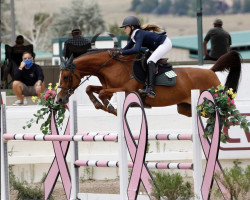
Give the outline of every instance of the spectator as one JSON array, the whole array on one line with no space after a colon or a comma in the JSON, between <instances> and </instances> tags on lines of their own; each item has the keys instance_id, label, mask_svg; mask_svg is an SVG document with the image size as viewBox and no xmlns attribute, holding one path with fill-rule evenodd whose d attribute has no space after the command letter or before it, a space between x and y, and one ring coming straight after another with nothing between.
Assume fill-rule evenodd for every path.
<instances>
[{"instance_id":1,"label":"spectator","mask_svg":"<svg viewBox=\"0 0 250 200\"><path fill-rule=\"evenodd\" d=\"M69 58L73 52L74 58L86 52L87 50L87 49L91 48L91 44L89 40L81 35L81 30L78 28L74 28L71 33L72 37L66 41L65 42L63 51L63 55L65 58ZM71 46L80 48L79 47L83 48L81 49L83 50L79 52L81 53L76 52L75 53L73 48L72 51L69 47Z\"/></svg>"},{"instance_id":2,"label":"spectator","mask_svg":"<svg viewBox=\"0 0 250 200\"><path fill-rule=\"evenodd\" d=\"M205 56L204 60L214 60L214 61L218 60L219 57L226 53L230 51L231 39L231 37L229 33L222 28L223 23L221 19L216 19L214 22L214 28L210 29L204 39L203 46L204 56ZM207 50L207 44L210 39L211 43L211 49L208 55Z\"/></svg>"},{"instance_id":3,"label":"spectator","mask_svg":"<svg viewBox=\"0 0 250 200\"><path fill-rule=\"evenodd\" d=\"M25 46L23 45L24 43L24 37L22 35L18 35L16 38L16 44L13 46L16 47Z\"/></svg>"},{"instance_id":4,"label":"spectator","mask_svg":"<svg viewBox=\"0 0 250 200\"><path fill-rule=\"evenodd\" d=\"M18 35L16 38L16 44L12 47L11 47L8 45L5 46L5 64L2 68L2 80L4 81L8 80L7 79L8 74L14 74L10 72L12 72L16 71L15 70L20 64L22 60L22 54L23 53L19 54L14 53L13 48L16 47L20 49L20 48L24 47L24 39L22 35Z\"/></svg>"},{"instance_id":5,"label":"spectator","mask_svg":"<svg viewBox=\"0 0 250 200\"><path fill-rule=\"evenodd\" d=\"M40 98L40 94L45 91L44 90L45 86L44 81L44 76L41 67L33 62L32 53L30 52L24 52L22 57L22 61L19 67L16 71L14 75L13 90L17 98L17 101L12 105L27 105L27 96L38 96L38 98ZM22 96L22 95L24 95L24 100Z\"/></svg>"},{"instance_id":6,"label":"spectator","mask_svg":"<svg viewBox=\"0 0 250 200\"><path fill-rule=\"evenodd\" d=\"M20 66L20 64L22 61L22 53L24 52L20 53L19 52L22 51L22 47L24 47L24 39L22 35L18 35L16 38L16 44L13 46L12 51L11 59L15 62L16 66L16 67ZM18 49L18 52L16 52L13 50Z\"/></svg>"}]
</instances>

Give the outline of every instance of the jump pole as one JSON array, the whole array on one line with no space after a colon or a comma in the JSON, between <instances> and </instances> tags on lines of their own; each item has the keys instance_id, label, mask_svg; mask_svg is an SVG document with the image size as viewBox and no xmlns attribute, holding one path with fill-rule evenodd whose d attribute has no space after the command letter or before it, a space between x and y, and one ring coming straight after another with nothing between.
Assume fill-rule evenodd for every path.
<instances>
[{"instance_id":1,"label":"jump pole","mask_svg":"<svg viewBox=\"0 0 250 200\"><path fill-rule=\"evenodd\" d=\"M122 124L123 116L123 106L125 98L125 92L118 92L117 95L117 110L118 130L118 142L119 160L120 166L119 166L120 186L120 200L127 200L127 195L128 177L128 168L127 149L127 145L126 145L124 133L123 128L123 122Z\"/></svg>"},{"instance_id":2,"label":"jump pole","mask_svg":"<svg viewBox=\"0 0 250 200\"><path fill-rule=\"evenodd\" d=\"M71 152L71 180L72 182L71 195L70 199L74 200L77 199L77 196L80 190L79 177L79 168L75 165L75 161L78 160L78 142L72 141L71 142L70 146ZM73 138L76 135L77 131L77 108L77 103L75 99L76 95L72 95L70 98L69 104L70 116L70 134Z\"/></svg>"},{"instance_id":3,"label":"jump pole","mask_svg":"<svg viewBox=\"0 0 250 200\"><path fill-rule=\"evenodd\" d=\"M193 164L194 162L193 169L194 189L194 191L195 199L199 199L202 200L201 192L202 178L202 152L201 145L199 137L197 121L197 112L196 108L200 92L199 90L191 90L191 96L192 116L192 130L193 138L192 136L193 148Z\"/></svg>"},{"instance_id":4,"label":"jump pole","mask_svg":"<svg viewBox=\"0 0 250 200\"><path fill-rule=\"evenodd\" d=\"M8 153L7 142L4 142L3 138L3 134L6 133L7 128L6 119L6 94L5 92L1 92L1 97L3 100L3 104L1 104L1 200L8 200L10 199L9 194L10 189L9 188L9 177L8 160Z\"/></svg>"}]
</instances>

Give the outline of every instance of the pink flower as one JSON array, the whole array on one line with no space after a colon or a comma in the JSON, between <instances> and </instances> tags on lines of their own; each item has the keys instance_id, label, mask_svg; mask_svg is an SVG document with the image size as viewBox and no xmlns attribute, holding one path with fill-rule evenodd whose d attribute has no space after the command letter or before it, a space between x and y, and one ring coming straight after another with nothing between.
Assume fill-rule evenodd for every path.
<instances>
[{"instance_id":1,"label":"pink flower","mask_svg":"<svg viewBox=\"0 0 250 200\"><path fill-rule=\"evenodd\" d=\"M218 94L216 93L213 95L216 97L218 97Z\"/></svg>"},{"instance_id":2,"label":"pink flower","mask_svg":"<svg viewBox=\"0 0 250 200\"><path fill-rule=\"evenodd\" d=\"M44 96L44 99L47 100L48 98L50 99L54 98L52 97L55 96L56 92L55 94L55 91L52 90L48 90L48 92L47 90Z\"/></svg>"},{"instance_id":3,"label":"pink flower","mask_svg":"<svg viewBox=\"0 0 250 200\"><path fill-rule=\"evenodd\" d=\"M45 101L46 100L48 96L47 92L44 96Z\"/></svg>"},{"instance_id":4,"label":"pink flower","mask_svg":"<svg viewBox=\"0 0 250 200\"><path fill-rule=\"evenodd\" d=\"M234 107L235 105L234 98L233 100L232 98L231 103Z\"/></svg>"}]
</instances>

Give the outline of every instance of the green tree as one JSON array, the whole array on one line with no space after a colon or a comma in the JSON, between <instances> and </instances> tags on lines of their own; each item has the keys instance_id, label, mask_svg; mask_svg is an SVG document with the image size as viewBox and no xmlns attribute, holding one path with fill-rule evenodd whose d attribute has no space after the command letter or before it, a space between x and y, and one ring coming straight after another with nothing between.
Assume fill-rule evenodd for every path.
<instances>
[{"instance_id":1,"label":"green tree","mask_svg":"<svg viewBox=\"0 0 250 200\"><path fill-rule=\"evenodd\" d=\"M250 0L246 0L244 1L243 12L246 13L250 12Z\"/></svg>"},{"instance_id":2,"label":"green tree","mask_svg":"<svg viewBox=\"0 0 250 200\"><path fill-rule=\"evenodd\" d=\"M138 6L142 3L141 2L140 0L132 0L131 5L130 11L137 11Z\"/></svg>"},{"instance_id":3,"label":"green tree","mask_svg":"<svg viewBox=\"0 0 250 200\"><path fill-rule=\"evenodd\" d=\"M144 0L140 5L139 11L142 13L151 13L158 5L158 0Z\"/></svg>"},{"instance_id":4,"label":"green tree","mask_svg":"<svg viewBox=\"0 0 250 200\"><path fill-rule=\"evenodd\" d=\"M77 27L81 29L83 35L93 35L97 33L102 32L105 30L105 23L101 14L98 4L92 1L80 0L73 0L70 7L68 8L62 8L55 18L53 25L51 29L51 34L55 37L63 37L68 36L72 28Z\"/></svg>"},{"instance_id":5,"label":"green tree","mask_svg":"<svg viewBox=\"0 0 250 200\"><path fill-rule=\"evenodd\" d=\"M154 13L159 14L169 14L170 9L172 4L171 1L172 0L162 0L159 4L157 8L155 9Z\"/></svg>"},{"instance_id":6,"label":"green tree","mask_svg":"<svg viewBox=\"0 0 250 200\"><path fill-rule=\"evenodd\" d=\"M119 27L121 26L116 22L114 24L110 24L109 27L109 32L117 36L120 35L121 36L122 35L126 35L123 29Z\"/></svg>"},{"instance_id":7,"label":"green tree","mask_svg":"<svg viewBox=\"0 0 250 200\"><path fill-rule=\"evenodd\" d=\"M203 7L202 5L203 9L203 14L206 15L214 15L216 12L216 5L214 1L212 0L205 0L207 1L203 1Z\"/></svg>"},{"instance_id":8,"label":"green tree","mask_svg":"<svg viewBox=\"0 0 250 200\"><path fill-rule=\"evenodd\" d=\"M188 13L190 2L190 0L184 0L186 1L180 0L175 0L172 7L172 14L181 15L187 15Z\"/></svg>"},{"instance_id":9,"label":"green tree","mask_svg":"<svg viewBox=\"0 0 250 200\"><path fill-rule=\"evenodd\" d=\"M241 0L234 0L233 3L232 9L232 13L241 13L242 11L242 7Z\"/></svg>"}]
</instances>

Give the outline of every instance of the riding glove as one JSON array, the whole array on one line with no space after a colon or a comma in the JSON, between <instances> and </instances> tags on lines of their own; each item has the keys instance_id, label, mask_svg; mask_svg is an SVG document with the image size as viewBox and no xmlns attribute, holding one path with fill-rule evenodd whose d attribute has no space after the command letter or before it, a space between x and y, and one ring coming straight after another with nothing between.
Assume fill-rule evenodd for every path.
<instances>
[{"instance_id":1,"label":"riding glove","mask_svg":"<svg viewBox=\"0 0 250 200\"><path fill-rule=\"evenodd\" d=\"M113 57L118 57L116 56L122 55L121 51L119 50L117 50L112 53Z\"/></svg>"}]
</instances>

